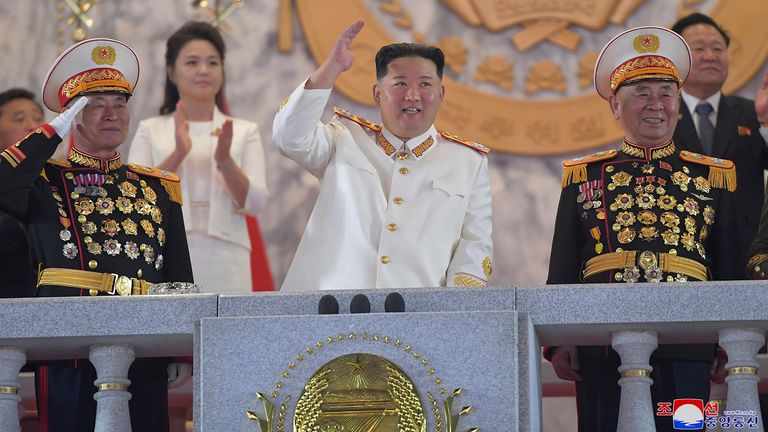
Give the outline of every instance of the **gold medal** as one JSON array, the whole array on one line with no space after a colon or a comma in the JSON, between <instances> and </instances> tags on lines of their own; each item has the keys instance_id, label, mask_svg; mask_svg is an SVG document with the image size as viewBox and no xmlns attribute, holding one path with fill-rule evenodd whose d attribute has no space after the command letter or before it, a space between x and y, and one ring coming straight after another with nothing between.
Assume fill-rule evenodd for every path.
<instances>
[{"instance_id":1,"label":"gold medal","mask_svg":"<svg viewBox=\"0 0 768 432\"><path fill-rule=\"evenodd\" d=\"M631 208L634 204L632 197L628 194L620 194L616 196L614 203L617 209L627 210Z\"/></svg>"},{"instance_id":2,"label":"gold medal","mask_svg":"<svg viewBox=\"0 0 768 432\"><path fill-rule=\"evenodd\" d=\"M658 206L663 210L670 210L674 208L676 206L677 202L675 197L668 195L663 195L658 198Z\"/></svg>"},{"instance_id":3,"label":"gold medal","mask_svg":"<svg viewBox=\"0 0 768 432\"><path fill-rule=\"evenodd\" d=\"M695 234L696 230L696 223L694 219L689 216L685 218L685 227L686 231Z\"/></svg>"},{"instance_id":4,"label":"gold medal","mask_svg":"<svg viewBox=\"0 0 768 432\"><path fill-rule=\"evenodd\" d=\"M80 214L85 215L89 215L94 211L95 207L93 202L89 197L84 197L75 202L74 205L75 210Z\"/></svg>"},{"instance_id":5,"label":"gold medal","mask_svg":"<svg viewBox=\"0 0 768 432\"><path fill-rule=\"evenodd\" d=\"M87 235L91 235L97 232L99 230L98 229L94 222L90 221L84 221L82 224L82 228L83 232Z\"/></svg>"},{"instance_id":6,"label":"gold medal","mask_svg":"<svg viewBox=\"0 0 768 432\"><path fill-rule=\"evenodd\" d=\"M681 243L686 250L691 251L694 249L695 245L694 235L690 233L687 232L681 235Z\"/></svg>"},{"instance_id":7,"label":"gold medal","mask_svg":"<svg viewBox=\"0 0 768 432\"><path fill-rule=\"evenodd\" d=\"M162 223L162 215L161 211L159 207L153 205L150 211L150 215L152 219L155 223L160 224Z\"/></svg>"},{"instance_id":8,"label":"gold medal","mask_svg":"<svg viewBox=\"0 0 768 432\"><path fill-rule=\"evenodd\" d=\"M679 235L675 233L670 230L665 230L661 235L661 236L664 241L665 245L670 245L677 246L678 244L679 239Z\"/></svg>"},{"instance_id":9,"label":"gold medal","mask_svg":"<svg viewBox=\"0 0 768 432\"><path fill-rule=\"evenodd\" d=\"M694 185L697 190L701 191L706 193L710 191L710 187L711 187L710 183L706 178L699 176L694 179Z\"/></svg>"},{"instance_id":10,"label":"gold medal","mask_svg":"<svg viewBox=\"0 0 768 432\"><path fill-rule=\"evenodd\" d=\"M92 241L87 244L87 248L90 253L94 255L98 255L102 253L102 247L100 243L94 242Z\"/></svg>"},{"instance_id":11,"label":"gold medal","mask_svg":"<svg viewBox=\"0 0 768 432\"><path fill-rule=\"evenodd\" d=\"M128 181L124 181L118 185L118 187L121 192L123 196L128 197L134 198L136 197L137 187L129 182Z\"/></svg>"},{"instance_id":12,"label":"gold medal","mask_svg":"<svg viewBox=\"0 0 768 432\"><path fill-rule=\"evenodd\" d=\"M636 197L635 201L639 207L644 209L648 209L652 208L655 204L656 200L653 195L647 193L643 193Z\"/></svg>"},{"instance_id":13,"label":"gold medal","mask_svg":"<svg viewBox=\"0 0 768 432\"><path fill-rule=\"evenodd\" d=\"M145 198L146 199L153 204L155 204L157 199L157 195L154 190L150 187L148 186L144 186L143 188L142 186L142 191Z\"/></svg>"},{"instance_id":14,"label":"gold medal","mask_svg":"<svg viewBox=\"0 0 768 432\"><path fill-rule=\"evenodd\" d=\"M103 215L108 215L112 213L114 209L114 203L112 199L107 197L100 197L96 202L95 206L98 212Z\"/></svg>"},{"instance_id":15,"label":"gold medal","mask_svg":"<svg viewBox=\"0 0 768 432\"><path fill-rule=\"evenodd\" d=\"M121 222L121 226L122 226L125 233L129 235L137 235L138 231L137 232L138 226L132 219L128 218Z\"/></svg>"},{"instance_id":16,"label":"gold medal","mask_svg":"<svg viewBox=\"0 0 768 432\"><path fill-rule=\"evenodd\" d=\"M638 214L638 221L643 224L646 225L650 225L654 224L657 220L657 218L656 214L651 211L647 210L644 210Z\"/></svg>"},{"instance_id":17,"label":"gold medal","mask_svg":"<svg viewBox=\"0 0 768 432\"><path fill-rule=\"evenodd\" d=\"M116 199L115 204L118 209L123 213L126 214L130 214L133 210L133 203L127 197L121 196Z\"/></svg>"},{"instance_id":18,"label":"gold medal","mask_svg":"<svg viewBox=\"0 0 768 432\"><path fill-rule=\"evenodd\" d=\"M632 177L631 175L623 171L619 172L611 176L612 184L614 184L618 187L619 186L627 186L630 184Z\"/></svg>"},{"instance_id":19,"label":"gold medal","mask_svg":"<svg viewBox=\"0 0 768 432\"><path fill-rule=\"evenodd\" d=\"M155 231L153 225L147 220L141 220L140 223L141 226L144 230L147 235L151 238L155 236Z\"/></svg>"},{"instance_id":20,"label":"gold medal","mask_svg":"<svg viewBox=\"0 0 768 432\"><path fill-rule=\"evenodd\" d=\"M116 221L112 219L105 219L101 224L101 232L102 232L111 237L114 237L120 231L120 227Z\"/></svg>"},{"instance_id":21,"label":"gold medal","mask_svg":"<svg viewBox=\"0 0 768 432\"><path fill-rule=\"evenodd\" d=\"M661 216L661 221L663 225L669 228L674 228L678 226L680 222L679 216L672 212L664 212Z\"/></svg>"},{"instance_id":22,"label":"gold medal","mask_svg":"<svg viewBox=\"0 0 768 432\"><path fill-rule=\"evenodd\" d=\"M697 215L699 212L699 203L692 198L688 197L684 200L683 204L685 211L692 215Z\"/></svg>"},{"instance_id":23,"label":"gold medal","mask_svg":"<svg viewBox=\"0 0 768 432\"><path fill-rule=\"evenodd\" d=\"M715 211L712 206L706 205L703 211L703 214L704 220L706 224L711 225L714 223L715 219Z\"/></svg>"},{"instance_id":24,"label":"gold medal","mask_svg":"<svg viewBox=\"0 0 768 432\"><path fill-rule=\"evenodd\" d=\"M631 242L635 239L636 235L636 231L632 228L626 227L619 231L617 234L618 241L623 244L626 244Z\"/></svg>"},{"instance_id":25,"label":"gold medal","mask_svg":"<svg viewBox=\"0 0 768 432\"><path fill-rule=\"evenodd\" d=\"M151 211L152 207L152 205L144 199L137 199L134 204L134 207L136 211L140 214L145 215L149 215Z\"/></svg>"},{"instance_id":26,"label":"gold medal","mask_svg":"<svg viewBox=\"0 0 768 432\"><path fill-rule=\"evenodd\" d=\"M657 238L659 235L657 228L652 226L648 226L650 227L642 227L640 230L640 237L642 240L650 242Z\"/></svg>"},{"instance_id":27,"label":"gold medal","mask_svg":"<svg viewBox=\"0 0 768 432\"><path fill-rule=\"evenodd\" d=\"M617 216L616 220L618 225L623 226L629 226L633 225L636 219L635 215L631 212L625 211L621 211Z\"/></svg>"}]
</instances>

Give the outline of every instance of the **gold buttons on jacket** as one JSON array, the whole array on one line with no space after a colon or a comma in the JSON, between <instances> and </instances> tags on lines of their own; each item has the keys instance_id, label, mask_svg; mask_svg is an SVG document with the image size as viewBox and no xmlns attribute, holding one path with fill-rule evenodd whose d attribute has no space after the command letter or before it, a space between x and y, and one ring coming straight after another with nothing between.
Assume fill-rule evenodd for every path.
<instances>
[{"instance_id":1,"label":"gold buttons on jacket","mask_svg":"<svg viewBox=\"0 0 768 432\"><path fill-rule=\"evenodd\" d=\"M95 260L90 260L92 261L89 261L88 265L90 269L94 269L97 268L98 264L99 263Z\"/></svg>"},{"instance_id":2,"label":"gold buttons on jacket","mask_svg":"<svg viewBox=\"0 0 768 432\"><path fill-rule=\"evenodd\" d=\"M401 167L399 170L400 173L404 175L407 174L408 174L409 171L407 167Z\"/></svg>"},{"instance_id":3,"label":"gold buttons on jacket","mask_svg":"<svg viewBox=\"0 0 768 432\"><path fill-rule=\"evenodd\" d=\"M382 256L380 259L380 261L384 264L388 264L390 262L390 258L387 256Z\"/></svg>"},{"instance_id":4,"label":"gold buttons on jacket","mask_svg":"<svg viewBox=\"0 0 768 432\"><path fill-rule=\"evenodd\" d=\"M398 196L394 198L393 202L398 205L402 204L404 201L404 199L402 197Z\"/></svg>"},{"instance_id":5,"label":"gold buttons on jacket","mask_svg":"<svg viewBox=\"0 0 768 432\"><path fill-rule=\"evenodd\" d=\"M387 228L388 228L388 230L393 232L397 230L398 227L397 224L394 223L390 223Z\"/></svg>"}]
</instances>

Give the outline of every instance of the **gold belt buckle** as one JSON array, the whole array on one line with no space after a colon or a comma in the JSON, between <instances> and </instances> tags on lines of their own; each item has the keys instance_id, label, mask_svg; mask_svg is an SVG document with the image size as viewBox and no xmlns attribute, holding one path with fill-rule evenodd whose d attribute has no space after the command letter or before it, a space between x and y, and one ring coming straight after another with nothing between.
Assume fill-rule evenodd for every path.
<instances>
[{"instance_id":1,"label":"gold belt buckle","mask_svg":"<svg viewBox=\"0 0 768 432\"><path fill-rule=\"evenodd\" d=\"M121 296L126 296L132 294L132 287L133 283L132 279L126 276L122 276L112 273L114 280L112 290L108 293L112 295L117 294Z\"/></svg>"}]
</instances>

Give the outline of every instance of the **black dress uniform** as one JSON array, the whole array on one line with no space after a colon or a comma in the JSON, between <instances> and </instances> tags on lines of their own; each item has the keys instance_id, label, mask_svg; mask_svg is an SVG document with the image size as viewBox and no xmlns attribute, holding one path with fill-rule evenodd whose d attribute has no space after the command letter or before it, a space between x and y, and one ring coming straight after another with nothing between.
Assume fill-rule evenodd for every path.
<instances>
[{"instance_id":1,"label":"black dress uniform","mask_svg":"<svg viewBox=\"0 0 768 432\"><path fill-rule=\"evenodd\" d=\"M735 223L741 230L741 235L737 237L738 245L731 248L732 252L739 254L746 263L752 242L758 230L766 183L764 177L764 172L768 167L768 147L761 134L753 100L731 95L721 95L717 113L714 134L712 156L731 160L736 164L738 189L728 199L739 211ZM689 107L681 98L680 117L675 131L674 140L680 149L701 153L702 149Z\"/></svg>"},{"instance_id":2,"label":"black dress uniform","mask_svg":"<svg viewBox=\"0 0 768 432\"><path fill-rule=\"evenodd\" d=\"M150 168L123 164L119 155L109 160L95 158L74 148L66 163L47 160L62 140L49 125L45 125L0 155L0 209L22 222L27 229L34 267L40 270L37 296L76 296L145 294L150 283L193 280L181 208L181 194L177 175ZM41 419L49 418L49 431L93 431L95 415L94 387L95 372L88 361L78 361L75 368L70 364L41 366L38 371L38 409ZM136 359L129 372L131 398L130 403L132 429L138 431L167 431L167 359Z\"/></svg>"},{"instance_id":3,"label":"black dress uniform","mask_svg":"<svg viewBox=\"0 0 768 432\"><path fill-rule=\"evenodd\" d=\"M743 269L728 246L733 234L730 222L733 212L719 206L722 197L736 188L735 168L732 162L676 149L673 142L654 148L644 148L625 141L620 151L612 150L565 162L563 185L557 216L547 284L663 282L737 279ZM620 363L618 355L609 347L579 347L580 372L584 379L577 386L580 431L615 431L619 405L618 367ZM714 345L661 346L651 357L653 385L651 389L654 403L684 397L708 399L709 370L715 349ZM657 430L671 430L672 423L669 417L657 417Z\"/></svg>"}]
</instances>

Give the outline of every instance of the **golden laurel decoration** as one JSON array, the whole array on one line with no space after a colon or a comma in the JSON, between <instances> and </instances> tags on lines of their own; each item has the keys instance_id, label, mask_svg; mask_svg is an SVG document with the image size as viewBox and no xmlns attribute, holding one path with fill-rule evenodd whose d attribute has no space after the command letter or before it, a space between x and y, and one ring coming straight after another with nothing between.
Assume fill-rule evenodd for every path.
<instances>
[{"instance_id":1,"label":"golden laurel decoration","mask_svg":"<svg viewBox=\"0 0 768 432\"><path fill-rule=\"evenodd\" d=\"M595 93L553 100L521 100L481 91L445 76L446 98L436 122L438 128L465 136L499 151L530 155L553 155L567 153L586 153L622 139L623 133L604 100ZM579 35L569 27L576 25L596 32L609 24L622 25L645 0L619 0L594 2L595 8L583 7L583 2L533 2L525 0L440 0L442 4L458 15L468 26L482 27L491 32L497 32L516 25L521 27L512 37L515 48L523 55L525 50L546 40L571 51L580 44ZM373 58L380 47L395 41L363 0L280 0L278 41L281 52L289 52L291 47L293 9L295 8L311 54L318 64L324 61L340 32L358 19L366 20L366 28L354 39L355 62L352 69L341 75L335 84L335 89L354 102L368 106L374 106L370 90L375 75ZM761 43L768 38L768 28L762 21L768 14L768 2L742 2L735 0L719 0L709 11L709 15L724 27L731 31L732 41L729 51L731 67L723 92L731 93L747 84L761 68L768 54L768 44ZM513 77L497 59L479 77L491 80L503 91ZM550 67L538 68L543 75L533 82L533 88L544 90L561 88L556 71ZM580 66L579 85L585 87L591 84L591 67L585 57L585 67ZM681 16L699 4L694 0L685 0L677 12ZM390 6L399 6L397 18L405 18L402 3L389 1ZM462 46L451 40L452 49L463 54Z\"/></svg>"}]
</instances>

